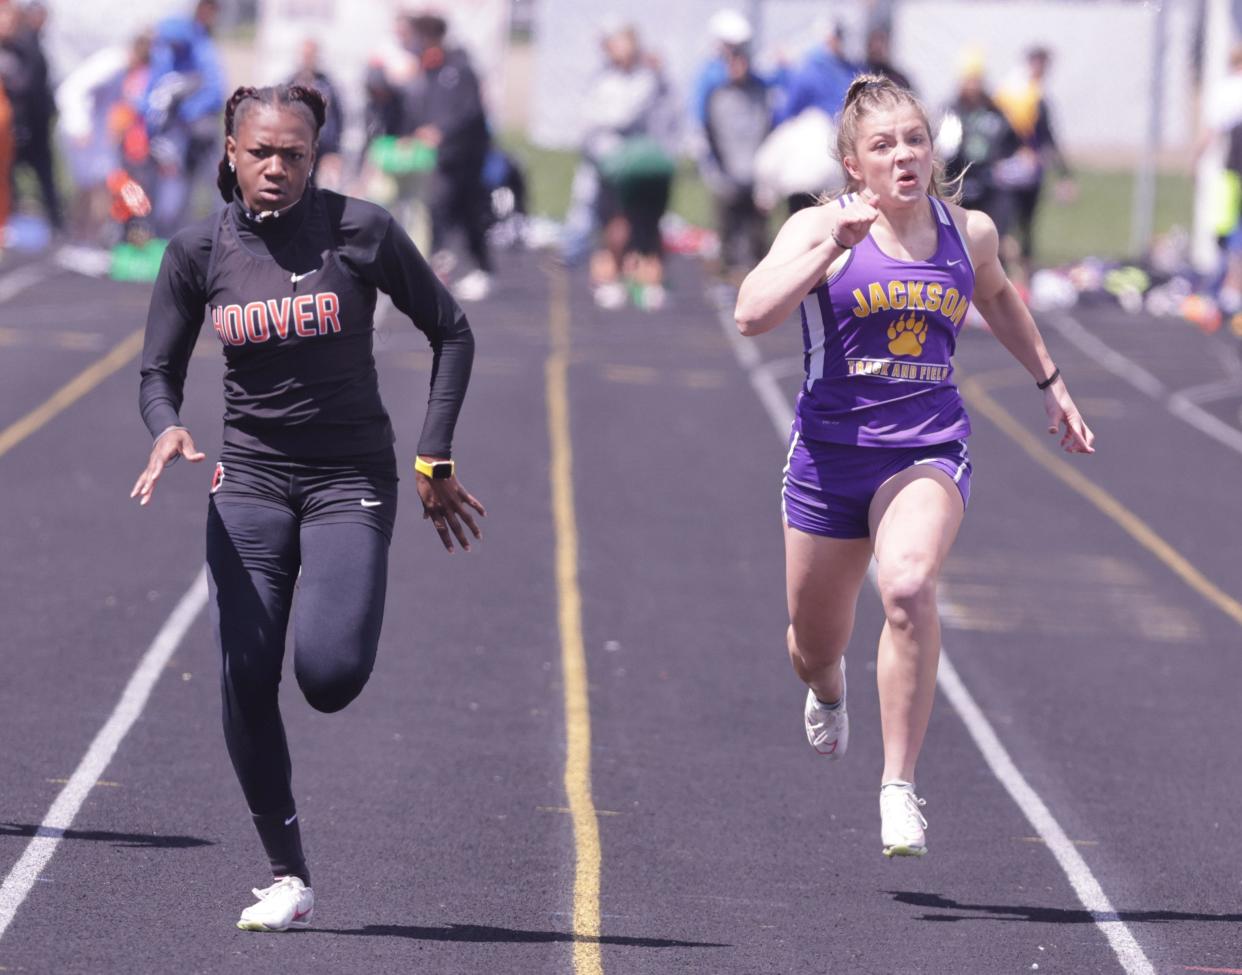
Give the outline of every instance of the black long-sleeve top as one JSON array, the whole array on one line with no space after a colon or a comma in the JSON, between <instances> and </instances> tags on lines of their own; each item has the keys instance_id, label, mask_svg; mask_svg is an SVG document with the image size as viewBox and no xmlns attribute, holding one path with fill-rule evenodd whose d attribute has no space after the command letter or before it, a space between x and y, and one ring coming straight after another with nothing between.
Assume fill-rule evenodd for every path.
<instances>
[{"instance_id":1,"label":"black long-sleeve top","mask_svg":"<svg viewBox=\"0 0 1242 975\"><path fill-rule=\"evenodd\" d=\"M450 457L454 429L470 376L475 341L466 318L400 225L382 207L312 187L293 208L265 220L247 212L238 195L223 211L179 231L168 244L151 299L142 358L140 398L141 415L153 437L178 424L189 360L205 315L209 317L226 355L224 441L253 451L308 459L355 456L391 445L394 431L380 399L373 350L375 295L382 290L426 335L434 352L428 404L418 448L420 455Z\"/></svg>"}]
</instances>

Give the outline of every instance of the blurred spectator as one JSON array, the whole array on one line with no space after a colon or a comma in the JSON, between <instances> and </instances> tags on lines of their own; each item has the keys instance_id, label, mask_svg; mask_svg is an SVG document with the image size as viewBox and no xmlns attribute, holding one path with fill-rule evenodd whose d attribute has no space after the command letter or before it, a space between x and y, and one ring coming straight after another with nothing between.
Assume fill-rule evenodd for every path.
<instances>
[{"instance_id":1,"label":"blurred spectator","mask_svg":"<svg viewBox=\"0 0 1242 975\"><path fill-rule=\"evenodd\" d=\"M489 153L483 169L483 183L489 199L489 240L499 246L510 247L525 243L527 230L527 182L524 170L515 157L494 145Z\"/></svg>"},{"instance_id":2,"label":"blurred spectator","mask_svg":"<svg viewBox=\"0 0 1242 975\"><path fill-rule=\"evenodd\" d=\"M153 234L150 222L151 204L146 188L154 188L157 176L156 165L150 153L150 142L143 113L143 101L150 75L151 33L145 32L136 37L131 47L129 62L120 84L120 99L113 103L108 127L120 146L120 168L109 177L108 185L112 194L111 217L125 229L123 239L134 244L144 244Z\"/></svg>"},{"instance_id":3,"label":"blurred spectator","mask_svg":"<svg viewBox=\"0 0 1242 975\"><path fill-rule=\"evenodd\" d=\"M377 53L370 58L364 74L363 140L351 176L355 194L387 206L422 250L430 254L429 223L425 207L418 198L418 189L423 173L392 172L391 160L386 160L385 153L397 153L407 146L398 138L405 134L405 102L403 88L390 73L384 57ZM412 74L404 77L407 83Z\"/></svg>"},{"instance_id":4,"label":"blurred spectator","mask_svg":"<svg viewBox=\"0 0 1242 975\"><path fill-rule=\"evenodd\" d=\"M433 267L444 270L451 231L461 229L475 267L456 281L452 291L462 301L482 300L490 293L492 265L486 235L490 210L489 196L483 182L483 171L491 142L479 82L465 51L444 45L448 26L443 18L427 13L409 18L409 42L421 68L408 87L405 131L436 150L436 164L429 191Z\"/></svg>"},{"instance_id":5,"label":"blurred spectator","mask_svg":"<svg viewBox=\"0 0 1242 975\"><path fill-rule=\"evenodd\" d=\"M594 162L584 154L576 166L570 187L570 198L560 238L560 258L567 266L579 265L591 251L597 226L597 198L599 190L599 175Z\"/></svg>"},{"instance_id":6,"label":"blurred spectator","mask_svg":"<svg viewBox=\"0 0 1242 975\"><path fill-rule=\"evenodd\" d=\"M1196 151L1201 154L1215 139L1226 137L1237 125L1242 124L1242 43L1233 46L1229 56L1228 73L1211 89L1203 111L1205 128L1197 140Z\"/></svg>"},{"instance_id":7,"label":"blurred spectator","mask_svg":"<svg viewBox=\"0 0 1242 975\"><path fill-rule=\"evenodd\" d=\"M961 206L984 211L995 220L1000 217L999 202L992 171L997 161L1013 154L1018 149L1018 139L1008 121L986 90L982 55L976 52L968 52L962 63L958 91L954 101L947 107L937 141L937 148L945 161L945 178L950 181L961 180Z\"/></svg>"},{"instance_id":8,"label":"blurred spectator","mask_svg":"<svg viewBox=\"0 0 1242 975\"><path fill-rule=\"evenodd\" d=\"M319 64L320 51L318 43L314 39L308 38L302 42L298 67L287 84L315 88L324 97L326 105L326 118L319 135L315 168L311 178L315 185L332 190L341 191L343 181L343 165L341 153L341 142L344 125L342 105L335 85Z\"/></svg>"},{"instance_id":9,"label":"blurred spectator","mask_svg":"<svg viewBox=\"0 0 1242 975\"><path fill-rule=\"evenodd\" d=\"M153 221L156 234L167 239L185 222L193 202L193 192L198 185L213 185L220 128L219 114L224 104L224 81L218 54L212 36L218 12L218 0L198 0L192 17L170 17L156 26L151 53L151 71L144 99L144 115L151 141L151 152L160 172L154 186Z\"/></svg>"},{"instance_id":10,"label":"blurred spectator","mask_svg":"<svg viewBox=\"0 0 1242 975\"><path fill-rule=\"evenodd\" d=\"M385 135L402 135L405 108L401 91L389 79L381 62L375 60L368 64L364 77L364 129L363 150L359 161L365 160L367 148L375 138Z\"/></svg>"},{"instance_id":11,"label":"blurred spectator","mask_svg":"<svg viewBox=\"0 0 1242 975\"><path fill-rule=\"evenodd\" d=\"M755 160L761 144L771 129L772 115L768 87L752 70L749 48L749 25L742 21L747 30L734 32L735 42L723 44L722 51L726 67L726 76L706 92L704 125L705 149L699 161L702 177L713 198L721 249L721 267L726 276L744 275L763 257L767 246L767 214L757 206L755 196Z\"/></svg>"},{"instance_id":12,"label":"blurred spectator","mask_svg":"<svg viewBox=\"0 0 1242 975\"><path fill-rule=\"evenodd\" d=\"M130 45L105 48L86 58L66 77L55 93L59 109L58 134L75 188L69 211L69 232L75 243L100 245L116 243L110 220L111 196L107 181L117 170L126 169L151 186L142 169L148 158L146 134L140 111L149 72L150 34L142 34Z\"/></svg>"},{"instance_id":13,"label":"blurred spectator","mask_svg":"<svg viewBox=\"0 0 1242 975\"><path fill-rule=\"evenodd\" d=\"M862 70L844 56L844 32L840 24L832 21L819 20L815 28L816 34L823 37L823 42L817 45L791 74L786 97L777 114L777 123L798 115L807 108L815 107L822 110L835 120L842 108L845 94L853 78Z\"/></svg>"},{"instance_id":14,"label":"blurred spectator","mask_svg":"<svg viewBox=\"0 0 1242 975\"><path fill-rule=\"evenodd\" d=\"M1197 152L1201 155L1214 141L1223 140L1225 155L1221 174L1216 233L1222 252L1224 266L1218 296L1221 311L1228 316L1242 310L1242 44L1238 44L1230 52L1228 74L1214 87L1204 107L1205 128L1197 142Z\"/></svg>"},{"instance_id":15,"label":"blurred spectator","mask_svg":"<svg viewBox=\"0 0 1242 975\"><path fill-rule=\"evenodd\" d=\"M4 87L2 79L0 79L0 231L7 222L11 212L11 171L15 151L13 132L13 109ZM3 233L0 232L0 247L4 240Z\"/></svg>"},{"instance_id":16,"label":"blurred spectator","mask_svg":"<svg viewBox=\"0 0 1242 975\"><path fill-rule=\"evenodd\" d=\"M836 144L836 128L828 112L812 106L775 127L760 146L755 161L756 197L763 209L772 210L782 198L786 201L790 213L815 204L825 193L832 194L844 188L846 177L840 163L828 148Z\"/></svg>"},{"instance_id":17,"label":"blurred spectator","mask_svg":"<svg viewBox=\"0 0 1242 975\"><path fill-rule=\"evenodd\" d=\"M421 69L420 59L416 52L419 42L416 36L414 26L414 16L408 13L402 12L397 14L394 24L394 33L391 41L385 40L375 58L376 63L381 64L389 83L401 89L408 85Z\"/></svg>"},{"instance_id":18,"label":"blurred spectator","mask_svg":"<svg viewBox=\"0 0 1242 975\"><path fill-rule=\"evenodd\" d=\"M900 86L913 92L915 88L907 76L893 65L891 59L891 31L887 25L880 24L872 27L867 34L866 43L866 58L865 65L867 73L883 76L888 78Z\"/></svg>"},{"instance_id":19,"label":"blurred spectator","mask_svg":"<svg viewBox=\"0 0 1242 975\"><path fill-rule=\"evenodd\" d=\"M626 278L632 283L637 304L652 311L665 305L663 253L659 224L669 202L675 166L669 146L673 135L675 111L659 61L643 53L635 27L610 23L603 32L602 43L606 61L586 92L586 134L583 153L599 173L596 209L601 245L591 258L591 278L595 300L601 308L617 309L627 302Z\"/></svg>"},{"instance_id":20,"label":"blurred spectator","mask_svg":"<svg viewBox=\"0 0 1242 975\"><path fill-rule=\"evenodd\" d=\"M1002 245L1002 255L1006 258L1010 273L1019 285L1026 285L1033 254L1033 229L1046 167L1051 164L1059 174L1057 197L1069 200L1075 191L1068 165L1056 141L1044 90L1044 82L1051 60L1051 53L1047 48L1036 46L1027 51L1025 62L995 92L994 101L1004 114L1020 141L1017 151L996 163L992 171L1000 200L998 228L1006 239Z\"/></svg>"},{"instance_id":21,"label":"blurred spectator","mask_svg":"<svg viewBox=\"0 0 1242 975\"><path fill-rule=\"evenodd\" d=\"M789 80L789 71L783 63L770 73L756 69L750 50L753 40L753 29L749 20L736 10L726 8L716 12L708 21L708 31L714 46L712 57L702 66L696 79L690 107L693 121L702 128L707 122L707 99L711 91L727 81L729 49L743 44L751 54L751 74L769 88L773 102L784 95L784 88Z\"/></svg>"},{"instance_id":22,"label":"blurred spectator","mask_svg":"<svg viewBox=\"0 0 1242 975\"><path fill-rule=\"evenodd\" d=\"M131 66L147 72L149 57L149 37L144 37L130 46L105 47L78 63L56 90L56 103L60 109L57 130L73 183L73 196L70 202L70 236L74 242L102 245L108 224L109 201L108 177L122 165L122 133L117 130L114 116L124 101L124 84Z\"/></svg>"},{"instance_id":23,"label":"blurred spectator","mask_svg":"<svg viewBox=\"0 0 1242 975\"><path fill-rule=\"evenodd\" d=\"M63 224L61 205L56 185L51 147L51 130L55 104L50 85L48 65L43 51L41 30L46 20L46 10L42 4L32 4L24 10L10 1L0 8L0 71L12 107L15 154L13 170L19 165L29 166L36 176L45 213L53 229L60 230Z\"/></svg>"},{"instance_id":24,"label":"blurred spectator","mask_svg":"<svg viewBox=\"0 0 1242 975\"><path fill-rule=\"evenodd\" d=\"M21 57L18 37L21 30L21 13L13 3L0 3L0 84L4 88L7 114L6 130L9 147L15 151L15 143L20 124L19 119L20 93L28 87L28 66L25 59ZM7 201L11 202L11 157L10 166L5 172L6 182L5 193Z\"/></svg>"}]
</instances>

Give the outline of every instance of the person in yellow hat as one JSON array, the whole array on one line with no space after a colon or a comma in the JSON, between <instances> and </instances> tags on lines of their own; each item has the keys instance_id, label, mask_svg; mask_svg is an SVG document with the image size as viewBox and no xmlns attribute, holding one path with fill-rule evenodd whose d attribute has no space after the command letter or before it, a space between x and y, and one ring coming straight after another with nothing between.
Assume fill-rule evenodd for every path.
<instances>
[{"instance_id":1,"label":"person in yellow hat","mask_svg":"<svg viewBox=\"0 0 1242 975\"><path fill-rule=\"evenodd\" d=\"M970 48L959 59L959 87L953 102L946 107L936 145L945 158L945 177L951 184L960 180L963 207L984 211L996 221L1000 215L1000 195L993 172L996 163L1016 152L1020 145L1018 137L1008 120L989 93L986 83L984 59L981 50Z\"/></svg>"},{"instance_id":2,"label":"person in yellow hat","mask_svg":"<svg viewBox=\"0 0 1242 975\"><path fill-rule=\"evenodd\" d=\"M1045 80L1051 61L1051 50L1042 46L1034 46L1027 51L1024 66L1012 75L995 91L994 100L1021 141L1017 150L994 167L995 182L1001 191L998 227L1005 238L1011 273L1023 284L1028 276L1033 252L1033 232L1035 216L1040 201L1046 166L1051 165L1060 176L1057 192L1061 199L1071 199L1075 193L1071 172L1056 140L1045 94Z\"/></svg>"}]
</instances>

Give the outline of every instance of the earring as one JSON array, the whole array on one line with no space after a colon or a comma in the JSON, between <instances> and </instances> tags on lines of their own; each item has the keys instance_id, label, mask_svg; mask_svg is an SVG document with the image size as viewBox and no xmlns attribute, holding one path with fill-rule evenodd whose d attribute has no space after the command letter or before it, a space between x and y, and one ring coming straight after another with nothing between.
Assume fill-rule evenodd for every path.
<instances>
[{"instance_id":1,"label":"earring","mask_svg":"<svg viewBox=\"0 0 1242 975\"><path fill-rule=\"evenodd\" d=\"M235 172L235 164L232 160L228 163L230 172Z\"/></svg>"}]
</instances>

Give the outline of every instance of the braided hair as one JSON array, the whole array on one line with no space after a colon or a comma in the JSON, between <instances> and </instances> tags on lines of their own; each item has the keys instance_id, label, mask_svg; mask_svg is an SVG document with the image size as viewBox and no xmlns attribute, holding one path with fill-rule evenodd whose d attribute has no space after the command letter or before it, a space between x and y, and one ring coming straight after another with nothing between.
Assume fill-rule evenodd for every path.
<instances>
[{"instance_id":1,"label":"braided hair","mask_svg":"<svg viewBox=\"0 0 1242 975\"><path fill-rule=\"evenodd\" d=\"M235 136L243 118L256 105L267 105L273 107L293 109L305 115L314 133L314 144L317 148L319 133L326 119L326 103L323 95L316 89L309 86L284 84L265 87L241 86L234 91L225 106L225 136ZM225 203L232 201L237 184L236 174L230 165L227 146L218 165L217 186Z\"/></svg>"}]
</instances>

